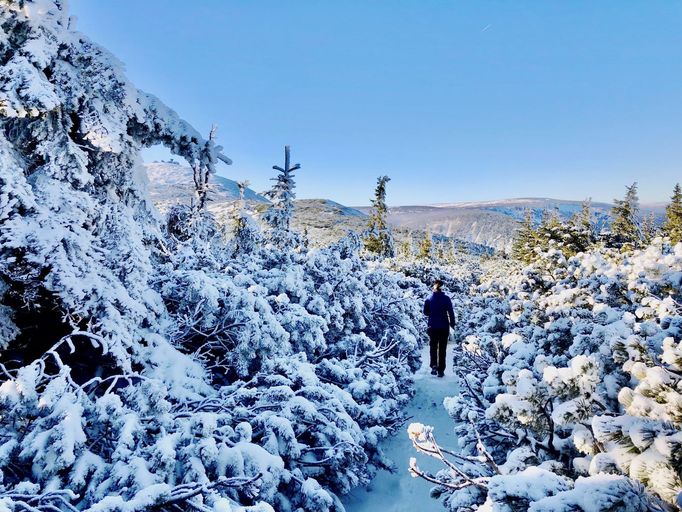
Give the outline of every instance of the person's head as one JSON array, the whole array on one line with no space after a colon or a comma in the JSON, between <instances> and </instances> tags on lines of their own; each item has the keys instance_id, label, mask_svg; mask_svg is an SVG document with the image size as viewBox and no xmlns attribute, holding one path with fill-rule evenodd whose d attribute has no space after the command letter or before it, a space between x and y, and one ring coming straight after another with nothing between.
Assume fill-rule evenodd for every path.
<instances>
[{"instance_id":1,"label":"person's head","mask_svg":"<svg viewBox=\"0 0 682 512\"><path fill-rule=\"evenodd\" d=\"M437 292L443 291L442 290L443 286L443 282L439 279L435 279L433 283L433 290Z\"/></svg>"}]
</instances>

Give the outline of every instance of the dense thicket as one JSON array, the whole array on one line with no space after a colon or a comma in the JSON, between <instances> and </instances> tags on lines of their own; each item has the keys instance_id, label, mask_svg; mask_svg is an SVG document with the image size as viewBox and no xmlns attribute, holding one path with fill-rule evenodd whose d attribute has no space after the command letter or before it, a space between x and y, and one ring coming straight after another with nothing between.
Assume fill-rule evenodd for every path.
<instances>
[{"instance_id":1,"label":"dense thicket","mask_svg":"<svg viewBox=\"0 0 682 512\"><path fill-rule=\"evenodd\" d=\"M438 484L434 495L444 497L448 510L618 511L675 510L680 507L682 435L682 242L675 246L658 238L645 249L633 251L599 248L568 258L555 248L538 254L537 262L519 273L499 273L473 289L468 304L464 305L455 360L461 394L445 400L445 407L454 420L460 446L454 452L438 445L438 432L422 424L412 424L408 432L418 450L443 460L444 469L435 475L422 471L414 461L411 471Z\"/></svg>"},{"instance_id":2,"label":"dense thicket","mask_svg":"<svg viewBox=\"0 0 682 512\"><path fill-rule=\"evenodd\" d=\"M282 169L270 194L275 203L266 232L261 232L242 203L229 234L204 208L205 193L219 160L229 162L211 136L205 139L156 98L134 88L113 56L74 30L63 1L38 1L0 1L0 297L0 510L217 510L342 510L336 494L368 481L374 469L386 464L377 443L402 421L402 407L409 398L411 373L417 367L420 282L381 268L370 269L358 256L363 243L352 235L324 250L307 251L289 228L290 202L294 193L290 166ZM192 165L197 196L191 205L176 205L162 220L149 201L139 150L154 144L163 144Z\"/></svg>"}]
</instances>

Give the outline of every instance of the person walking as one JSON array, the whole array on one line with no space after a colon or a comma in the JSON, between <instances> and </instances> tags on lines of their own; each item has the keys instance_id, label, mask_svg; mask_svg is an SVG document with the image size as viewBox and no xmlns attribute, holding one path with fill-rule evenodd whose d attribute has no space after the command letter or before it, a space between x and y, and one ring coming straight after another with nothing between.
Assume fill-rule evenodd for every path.
<instances>
[{"instance_id":1,"label":"person walking","mask_svg":"<svg viewBox=\"0 0 682 512\"><path fill-rule=\"evenodd\" d=\"M443 377L446 364L446 351L450 327L455 328L455 317L451 299L442 291L443 281L436 279L433 284L433 294L425 301L423 310L424 314L428 316L428 324L427 333L430 339L430 360L431 374L439 377Z\"/></svg>"}]
</instances>

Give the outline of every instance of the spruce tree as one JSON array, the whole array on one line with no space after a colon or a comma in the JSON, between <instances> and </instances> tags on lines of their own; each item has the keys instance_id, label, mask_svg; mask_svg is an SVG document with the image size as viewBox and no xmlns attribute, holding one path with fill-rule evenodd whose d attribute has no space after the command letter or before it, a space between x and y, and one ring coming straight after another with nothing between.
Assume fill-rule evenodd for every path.
<instances>
[{"instance_id":1,"label":"spruce tree","mask_svg":"<svg viewBox=\"0 0 682 512\"><path fill-rule=\"evenodd\" d=\"M402 257L406 259L412 258L413 252L412 244L410 238L406 238L400 245L398 250L398 254Z\"/></svg>"},{"instance_id":2,"label":"spruce tree","mask_svg":"<svg viewBox=\"0 0 682 512\"><path fill-rule=\"evenodd\" d=\"M364 239L365 250L383 257L393 257L395 254L394 244L392 234L387 221L388 208L386 202L386 185L390 179L388 176L382 176L377 179L377 184L374 197L371 202L372 210L369 217L367 230Z\"/></svg>"},{"instance_id":3,"label":"spruce tree","mask_svg":"<svg viewBox=\"0 0 682 512\"><path fill-rule=\"evenodd\" d=\"M239 190L239 200L234 213L232 232L233 237L232 242L234 255L249 253L253 252L257 247L260 240L260 233L257 225L254 221L248 210L248 206L245 199L245 193L250 183L245 180L237 183Z\"/></svg>"},{"instance_id":4,"label":"spruce tree","mask_svg":"<svg viewBox=\"0 0 682 512\"><path fill-rule=\"evenodd\" d=\"M138 90L126 77L122 65L105 50L76 30L65 1L47 0L43 2L0 2L0 199L0 289L12 291L0 295L0 303L18 323L17 328L0 331L0 353L25 325L36 325L16 345L31 348L36 342L48 347L70 332L87 329L91 334L108 339L109 353L123 369L141 364L150 345L142 342L152 333L166 329L159 324L160 300L148 287L152 269L167 256L141 165L141 149L161 144L188 163L200 176L202 194L209 175L215 172L218 161L230 162L211 138L205 138L156 97Z\"/></svg>"},{"instance_id":5,"label":"spruce tree","mask_svg":"<svg viewBox=\"0 0 682 512\"><path fill-rule=\"evenodd\" d=\"M669 238L673 244L682 242L682 188L679 183L675 185L670 204L666 208L666 216L665 221L662 227L663 234Z\"/></svg>"},{"instance_id":6,"label":"spruce tree","mask_svg":"<svg viewBox=\"0 0 682 512\"><path fill-rule=\"evenodd\" d=\"M657 226L656 227L655 215L652 211L648 215L643 218L642 223L642 229L641 227L643 241L645 245L649 245L658 234L659 230Z\"/></svg>"},{"instance_id":7,"label":"spruce tree","mask_svg":"<svg viewBox=\"0 0 682 512\"><path fill-rule=\"evenodd\" d=\"M290 226L293 215L295 192L295 184L293 172L300 169L300 164L290 165L290 147L285 145L285 162L284 167L274 166L272 168L278 171L278 175L273 179L275 183L271 189L264 194L272 201L272 205L263 215L263 219L270 229L269 234L271 241L276 245L281 247L290 246L294 243L297 237L291 230Z\"/></svg>"},{"instance_id":8,"label":"spruce tree","mask_svg":"<svg viewBox=\"0 0 682 512\"><path fill-rule=\"evenodd\" d=\"M445 242L442 240L440 240L434 244L435 253L435 257L436 259L439 263L443 263L445 261L446 257Z\"/></svg>"},{"instance_id":9,"label":"spruce tree","mask_svg":"<svg viewBox=\"0 0 682 512\"><path fill-rule=\"evenodd\" d=\"M526 209L523 221L520 222L520 226L516 233L512 248L512 254L513 258L526 263L531 263L534 259L535 249L537 242L537 234L534 226L532 209Z\"/></svg>"},{"instance_id":10,"label":"spruce tree","mask_svg":"<svg viewBox=\"0 0 682 512\"><path fill-rule=\"evenodd\" d=\"M580 212L576 213L571 219L567 227L568 233L567 247L572 254L575 254L587 251L596 241L594 226L592 220L591 201L588 199L582 203Z\"/></svg>"},{"instance_id":11,"label":"spruce tree","mask_svg":"<svg viewBox=\"0 0 682 512\"><path fill-rule=\"evenodd\" d=\"M457 254L458 250L457 246L457 242L451 242L448 247L447 254L447 259L448 263L453 263L458 260L457 259Z\"/></svg>"},{"instance_id":12,"label":"spruce tree","mask_svg":"<svg viewBox=\"0 0 682 512\"><path fill-rule=\"evenodd\" d=\"M639 201L637 193L637 181L631 185L626 187L626 194L624 199L614 199L614 206L611 211L612 220L611 229L613 244L617 247L637 247L641 244L642 236L638 217L639 215Z\"/></svg>"},{"instance_id":13,"label":"spruce tree","mask_svg":"<svg viewBox=\"0 0 682 512\"><path fill-rule=\"evenodd\" d=\"M431 234L427 231L419 246L418 258L425 260L431 259L432 255L433 243Z\"/></svg>"},{"instance_id":14,"label":"spruce tree","mask_svg":"<svg viewBox=\"0 0 682 512\"><path fill-rule=\"evenodd\" d=\"M542 220L537 232L537 244L541 249L545 250L551 247L560 249L566 251L567 242L569 238L567 227L563 223L560 218L557 210L544 210Z\"/></svg>"}]
</instances>

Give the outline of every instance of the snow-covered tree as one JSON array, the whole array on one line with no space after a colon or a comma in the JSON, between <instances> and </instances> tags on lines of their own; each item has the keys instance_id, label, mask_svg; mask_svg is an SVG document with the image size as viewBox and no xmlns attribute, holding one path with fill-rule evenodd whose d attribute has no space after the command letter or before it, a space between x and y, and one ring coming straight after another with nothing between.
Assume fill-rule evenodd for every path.
<instances>
[{"instance_id":1,"label":"snow-covered tree","mask_svg":"<svg viewBox=\"0 0 682 512\"><path fill-rule=\"evenodd\" d=\"M393 257L395 253L393 237L387 221L388 209L386 202L386 186L390 179L388 176L380 176L377 180L377 184L374 197L371 201L372 209L369 218L367 231L364 238L364 243L365 249L371 253L384 257Z\"/></svg>"},{"instance_id":2,"label":"snow-covered tree","mask_svg":"<svg viewBox=\"0 0 682 512\"><path fill-rule=\"evenodd\" d=\"M560 250L565 253L571 252L568 243L570 240L570 236L568 228L561 220L559 213L556 209L544 210L540 224L537 229L537 233L536 254L541 251L546 251L552 248Z\"/></svg>"},{"instance_id":3,"label":"snow-covered tree","mask_svg":"<svg viewBox=\"0 0 682 512\"><path fill-rule=\"evenodd\" d=\"M40 316L45 326L52 322L54 328L23 342L47 348L72 329L87 329L107 338L113 354L124 368L148 351L139 344L158 325L159 311L158 296L148 293L148 281L159 233L153 210L146 194L145 176L140 164L140 148L162 143L204 172L213 173L221 151L211 140L204 140L201 135L156 98L134 88L123 75L120 64L110 54L74 30L63 1L4 3L0 12L4 33L14 35L1 43L2 67L0 82L0 138L2 206L0 274L9 291L8 303L28 306L17 319L25 325ZM126 318L129 329L120 329L121 318Z\"/></svg>"},{"instance_id":4,"label":"snow-covered tree","mask_svg":"<svg viewBox=\"0 0 682 512\"><path fill-rule=\"evenodd\" d=\"M433 246L432 236L430 232L427 231L424 235L419 245L417 257L423 260L428 260L432 258Z\"/></svg>"},{"instance_id":5,"label":"snow-covered tree","mask_svg":"<svg viewBox=\"0 0 682 512\"><path fill-rule=\"evenodd\" d=\"M568 223L568 238L566 244L569 247L571 255L586 251L592 247L596 241L595 229L592 219L591 201L589 199L582 202L580 211L572 216Z\"/></svg>"},{"instance_id":6,"label":"snow-covered tree","mask_svg":"<svg viewBox=\"0 0 682 512\"><path fill-rule=\"evenodd\" d=\"M626 187L626 196L622 199L615 199L611 213L612 219L611 227L612 243L619 247L623 246L630 247L638 247L641 242L642 237L639 219L639 201L637 193L637 184L636 182L631 185Z\"/></svg>"},{"instance_id":7,"label":"snow-covered tree","mask_svg":"<svg viewBox=\"0 0 682 512\"><path fill-rule=\"evenodd\" d=\"M295 190L294 171L300 169L300 164L290 165L290 147L285 145L285 160L284 167L273 165L273 169L278 171L278 175L272 179L276 182L271 189L263 194L271 200L272 204L262 216L269 229L268 235L273 244L282 247L286 247L296 242L297 238L292 231L290 226L294 208Z\"/></svg>"},{"instance_id":8,"label":"snow-covered tree","mask_svg":"<svg viewBox=\"0 0 682 512\"><path fill-rule=\"evenodd\" d=\"M663 233L670 239L673 244L682 241L682 188L678 182L674 188L670 203L666 208L666 217L662 229Z\"/></svg>"},{"instance_id":9,"label":"snow-covered tree","mask_svg":"<svg viewBox=\"0 0 682 512\"><path fill-rule=\"evenodd\" d=\"M534 224L532 210L526 208L523 221L519 223L519 227L515 234L512 250L512 254L515 259L528 263L534 261L535 257L535 249L537 242L537 236Z\"/></svg>"},{"instance_id":10,"label":"snow-covered tree","mask_svg":"<svg viewBox=\"0 0 682 512\"><path fill-rule=\"evenodd\" d=\"M657 225L655 216L654 212L650 212L649 214L643 217L641 224L641 234L644 245L648 245L652 243L654 239L658 236L659 232L659 228Z\"/></svg>"},{"instance_id":11,"label":"snow-covered tree","mask_svg":"<svg viewBox=\"0 0 682 512\"><path fill-rule=\"evenodd\" d=\"M414 252L411 235L403 240L400 244L398 248L397 255L404 259L410 259L414 256Z\"/></svg>"},{"instance_id":12,"label":"snow-covered tree","mask_svg":"<svg viewBox=\"0 0 682 512\"><path fill-rule=\"evenodd\" d=\"M439 238L439 239L433 241L433 247L432 252L434 256L437 261L443 263L447 263L450 258L451 260L452 254L453 246L449 243L447 239L443 239Z\"/></svg>"},{"instance_id":13,"label":"snow-covered tree","mask_svg":"<svg viewBox=\"0 0 682 512\"><path fill-rule=\"evenodd\" d=\"M231 244L235 255L245 254L249 254L255 251L262 239L260 230L251 213L248 209L247 203L245 199L245 192L249 185L248 180L238 182L239 194L239 200L233 215L232 224L232 235Z\"/></svg>"}]
</instances>

